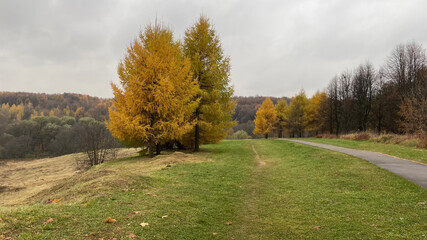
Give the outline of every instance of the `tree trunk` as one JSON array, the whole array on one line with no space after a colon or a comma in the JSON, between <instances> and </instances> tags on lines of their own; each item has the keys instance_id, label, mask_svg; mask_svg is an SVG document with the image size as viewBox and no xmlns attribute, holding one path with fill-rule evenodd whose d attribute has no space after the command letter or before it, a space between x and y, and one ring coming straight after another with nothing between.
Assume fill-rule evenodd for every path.
<instances>
[{"instance_id":1,"label":"tree trunk","mask_svg":"<svg viewBox=\"0 0 427 240\"><path fill-rule=\"evenodd\" d=\"M149 157L152 158L154 157L154 150L155 146L154 141L152 138L150 138L149 143Z\"/></svg>"},{"instance_id":2,"label":"tree trunk","mask_svg":"<svg viewBox=\"0 0 427 240\"><path fill-rule=\"evenodd\" d=\"M196 111L196 120L197 122L195 126L195 138L194 151L197 152L199 151L199 139L200 135L199 130L200 132L199 127L199 123L198 125L199 117L199 108L197 108Z\"/></svg>"},{"instance_id":3,"label":"tree trunk","mask_svg":"<svg viewBox=\"0 0 427 240\"><path fill-rule=\"evenodd\" d=\"M265 134L265 139L268 139L268 134Z\"/></svg>"},{"instance_id":4,"label":"tree trunk","mask_svg":"<svg viewBox=\"0 0 427 240\"><path fill-rule=\"evenodd\" d=\"M282 134L283 130L282 132L282 127L280 123L279 122L279 127L278 138L282 138Z\"/></svg>"},{"instance_id":5,"label":"tree trunk","mask_svg":"<svg viewBox=\"0 0 427 240\"><path fill-rule=\"evenodd\" d=\"M178 148L178 149L183 150L186 148L184 146L181 142L177 141L176 144Z\"/></svg>"},{"instance_id":6,"label":"tree trunk","mask_svg":"<svg viewBox=\"0 0 427 240\"><path fill-rule=\"evenodd\" d=\"M156 146L156 155L160 155L161 150L161 146L160 143L157 143Z\"/></svg>"}]
</instances>

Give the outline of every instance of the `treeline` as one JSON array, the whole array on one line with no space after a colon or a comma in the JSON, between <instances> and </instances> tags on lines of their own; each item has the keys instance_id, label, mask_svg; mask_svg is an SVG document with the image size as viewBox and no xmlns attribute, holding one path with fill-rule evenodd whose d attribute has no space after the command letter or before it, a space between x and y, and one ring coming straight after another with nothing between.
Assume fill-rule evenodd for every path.
<instances>
[{"instance_id":1,"label":"treeline","mask_svg":"<svg viewBox=\"0 0 427 240\"><path fill-rule=\"evenodd\" d=\"M99 121L104 121L109 119L108 111L108 107L111 106L111 99L105 99L79 94L70 93L56 94L33 93L17 92L0 92L0 104L2 111L9 116L8 122L23 120L29 120L33 117L38 116L57 116L55 117L71 116L77 119L84 117L92 117Z\"/></svg>"},{"instance_id":2,"label":"treeline","mask_svg":"<svg viewBox=\"0 0 427 240\"><path fill-rule=\"evenodd\" d=\"M56 156L78 152L96 151L90 153L89 159L97 162L100 154L98 150L114 148L119 146L107 129L104 123L88 117L80 118L77 122L74 117L66 116L60 118L53 116L40 116L34 117L30 120L26 120L16 121L10 124L5 121L5 116L0 110L0 158L7 159L34 157Z\"/></svg>"},{"instance_id":3,"label":"treeline","mask_svg":"<svg viewBox=\"0 0 427 240\"><path fill-rule=\"evenodd\" d=\"M255 127L253 133L257 135L261 135L267 138L272 133L276 133L276 137L302 137L306 135L316 135L327 130L327 123L328 97L325 92L317 92L312 98L308 99L303 89L301 92L292 98L290 104L284 99L279 100L276 105L269 97L265 99L261 106L257 111L254 123Z\"/></svg>"},{"instance_id":4,"label":"treeline","mask_svg":"<svg viewBox=\"0 0 427 240\"><path fill-rule=\"evenodd\" d=\"M327 111L323 116L324 117L330 133L338 134L370 130L380 133L385 132L415 134L427 133L427 64L426 51L420 44L414 43L398 45L391 53L382 67L376 69L369 63L362 64L353 70L347 70L333 78L326 90L328 96Z\"/></svg>"},{"instance_id":5,"label":"treeline","mask_svg":"<svg viewBox=\"0 0 427 240\"><path fill-rule=\"evenodd\" d=\"M391 53L382 67L376 69L369 63L362 64L353 70L347 70L334 77L325 91L316 93L310 100L306 98L304 91L293 97L289 106L286 101L280 101L275 105L270 99L266 99L256 114L254 134L267 136L268 133L275 131L280 138L284 133L291 137L295 136L314 135L319 133L344 134L355 132L372 131L379 133L392 133L423 134L427 133L427 54L425 49L416 42L404 45L398 45Z\"/></svg>"}]
</instances>

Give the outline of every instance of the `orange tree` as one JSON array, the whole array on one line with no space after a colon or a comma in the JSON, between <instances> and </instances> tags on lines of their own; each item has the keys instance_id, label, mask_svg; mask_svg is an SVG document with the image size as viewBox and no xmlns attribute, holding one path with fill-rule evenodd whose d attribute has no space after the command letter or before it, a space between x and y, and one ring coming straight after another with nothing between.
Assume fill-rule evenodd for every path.
<instances>
[{"instance_id":1,"label":"orange tree","mask_svg":"<svg viewBox=\"0 0 427 240\"><path fill-rule=\"evenodd\" d=\"M196 96L198 89L197 81L192 78L189 59L183 57L179 42L173 40L173 35L171 30L156 22L154 25L148 25L144 32L140 33L138 38L134 40L128 48L125 57L118 66L118 72L121 88L114 83L112 86L115 98L112 107L109 108L110 120L107 125L114 136L129 146L139 147L148 146L149 157L154 157L154 149L160 154L160 144L173 140L179 140L182 136L193 128L195 122L188 119L198 105L198 100Z\"/></svg>"},{"instance_id":2,"label":"orange tree","mask_svg":"<svg viewBox=\"0 0 427 240\"><path fill-rule=\"evenodd\" d=\"M259 135L263 135L267 139L270 132L275 129L275 127L277 120L277 114L273 103L270 98L266 98L262 104L262 106L258 109L256 113L254 134Z\"/></svg>"}]
</instances>

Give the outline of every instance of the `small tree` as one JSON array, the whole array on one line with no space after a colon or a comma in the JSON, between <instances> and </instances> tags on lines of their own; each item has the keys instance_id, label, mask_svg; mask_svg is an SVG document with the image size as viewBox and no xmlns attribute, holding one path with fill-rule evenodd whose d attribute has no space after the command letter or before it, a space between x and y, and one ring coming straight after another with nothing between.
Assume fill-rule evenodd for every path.
<instances>
[{"instance_id":1,"label":"small tree","mask_svg":"<svg viewBox=\"0 0 427 240\"><path fill-rule=\"evenodd\" d=\"M309 101L306 112L306 124L305 128L307 131L311 131L316 133L316 136L319 131L324 131L326 127L327 123L327 110L328 98L326 93L324 92L316 92L316 93Z\"/></svg>"},{"instance_id":2,"label":"small tree","mask_svg":"<svg viewBox=\"0 0 427 240\"><path fill-rule=\"evenodd\" d=\"M283 132L286 126L287 119L288 117L289 107L286 100L284 99L280 99L282 100L279 100L275 107L277 113L278 123L278 138L282 138L283 136Z\"/></svg>"},{"instance_id":3,"label":"small tree","mask_svg":"<svg viewBox=\"0 0 427 240\"><path fill-rule=\"evenodd\" d=\"M96 121L95 119L88 117L82 117L79 121L75 126L75 131L78 137L80 144L80 148L87 156L87 163L91 166L98 165L104 162L107 157L115 154L115 149L118 145L117 143L108 130L103 122Z\"/></svg>"},{"instance_id":4,"label":"small tree","mask_svg":"<svg viewBox=\"0 0 427 240\"><path fill-rule=\"evenodd\" d=\"M288 119L290 131L291 131L293 136L294 136L296 132L300 137L302 137L304 129L306 125L307 121L307 112L308 100L305 94L304 90L302 90L298 95L293 98L291 104L290 103L289 115Z\"/></svg>"},{"instance_id":5,"label":"small tree","mask_svg":"<svg viewBox=\"0 0 427 240\"><path fill-rule=\"evenodd\" d=\"M275 129L275 127L277 120L277 114L273 103L270 98L266 98L261 106L256 113L255 124L254 134L261 135L265 135L263 136L267 139L270 132Z\"/></svg>"}]
</instances>

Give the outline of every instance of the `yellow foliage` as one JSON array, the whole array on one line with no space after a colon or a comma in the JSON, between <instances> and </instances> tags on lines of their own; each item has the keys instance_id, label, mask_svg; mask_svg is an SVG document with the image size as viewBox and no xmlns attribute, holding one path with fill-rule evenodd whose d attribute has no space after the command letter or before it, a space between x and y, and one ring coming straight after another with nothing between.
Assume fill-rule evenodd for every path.
<instances>
[{"instance_id":1,"label":"yellow foliage","mask_svg":"<svg viewBox=\"0 0 427 240\"><path fill-rule=\"evenodd\" d=\"M258 109L256 113L255 124L254 134L259 135L264 135L266 139L267 138L269 133L276 128L275 127L275 126L277 122L277 114L273 103L270 98L266 98L262 104L262 106Z\"/></svg>"},{"instance_id":2,"label":"yellow foliage","mask_svg":"<svg viewBox=\"0 0 427 240\"><path fill-rule=\"evenodd\" d=\"M324 92L320 92L318 91L309 101L306 111L306 124L305 129L308 131L314 131L316 132L321 130L325 127L326 123L327 120L323 119L326 117L326 113L323 112L326 106L328 98L326 93Z\"/></svg>"},{"instance_id":3,"label":"yellow foliage","mask_svg":"<svg viewBox=\"0 0 427 240\"><path fill-rule=\"evenodd\" d=\"M284 99L280 99L276 105L275 107L277 115L278 121L278 126L279 136L277 137L282 137L283 130L286 128L286 125L288 117L289 107L286 100Z\"/></svg>"},{"instance_id":4,"label":"yellow foliage","mask_svg":"<svg viewBox=\"0 0 427 240\"><path fill-rule=\"evenodd\" d=\"M307 122L307 108L309 103L304 91L305 90L301 90L301 92L293 98L289 107L288 115L287 120L287 127L292 134L298 133L301 138Z\"/></svg>"},{"instance_id":5,"label":"yellow foliage","mask_svg":"<svg viewBox=\"0 0 427 240\"><path fill-rule=\"evenodd\" d=\"M10 105L5 103L1 105L1 110L6 113L10 121L14 122L22 120L22 118L24 114L24 105L22 104L16 105L14 104L10 106Z\"/></svg>"},{"instance_id":6,"label":"yellow foliage","mask_svg":"<svg viewBox=\"0 0 427 240\"><path fill-rule=\"evenodd\" d=\"M171 140L180 139L182 135L190 131L195 122L187 120L198 104L198 99L194 99L198 89L197 83L192 77L190 70L190 61L182 56L179 43L173 40L172 31L157 23L147 26L144 32L140 33L138 38L133 41L128 49L125 57L118 66L118 73L120 80L121 88L113 83L112 86L115 97L113 104L109 109L110 121L107 125L115 137L131 146L144 146L149 145L151 155L154 144L163 143Z\"/></svg>"},{"instance_id":7,"label":"yellow foliage","mask_svg":"<svg viewBox=\"0 0 427 240\"><path fill-rule=\"evenodd\" d=\"M232 99L233 87L229 86L230 66L230 61L229 57L225 57L218 37L208 19L202 15L197 22L185 32L185 36L183 49L186 56L190 58L193 77L198 81L199 85L198 95L200 98L200 104L193 113L192 119L196 121L196 125L184 138L182 143L188 147L193 147L198 151L198 144L209 143L215 143L226 137L229 129L236 123L230 120L236 105Z\"/></svg>"}]
</instances>

